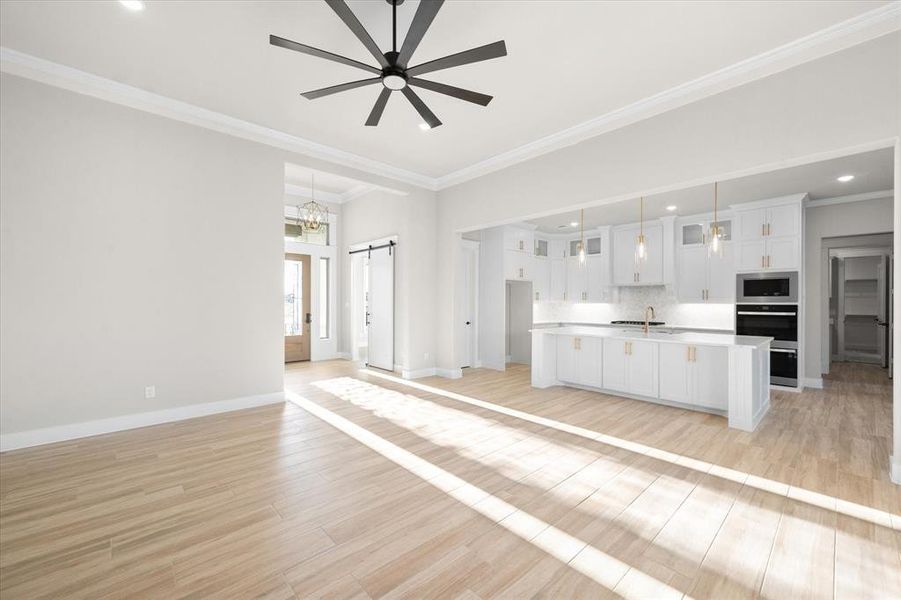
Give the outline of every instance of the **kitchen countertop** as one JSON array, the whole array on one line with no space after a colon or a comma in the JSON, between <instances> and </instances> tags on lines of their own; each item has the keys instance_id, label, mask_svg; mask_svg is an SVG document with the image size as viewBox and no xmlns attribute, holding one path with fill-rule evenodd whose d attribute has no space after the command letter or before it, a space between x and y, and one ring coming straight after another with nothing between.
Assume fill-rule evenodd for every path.
<instances>
[{"instance_id":1,"label":"kitchen countertop","mask_svg":"<svg viewBox=\"0 0 901 600\"><path fill-rule=\"evenodd\" d=\"M555 335L571 335L587 337L596 337L631 340L636 339L644 339L664 343L695 344L713 346L724 346L731 347L735 346L758 347L772 342L774 338L770 337L746 336L718 333L688 332L677 332L669 333L651 330L647 335L640 329L636 330L612 326L599 327L595 326L562 326L560 327L539 327L531 331L537 333Z\"/></svg>"},{"instance_id":2,"label":"kitchen countertop","mask_svg":"<svg viewBox=\"0 0 901 600\"><path fill-rule=\"evenodd\" d=\"M640 330L642 326L620 324L604 323L570 322L534 322L533 327L537 329L555 327L575 326L620 329L628 329L631 327ZM713 328L677 325L652 326L652 330L663 331L673 330L678 331L686 331L708 333L734 334L734 330L730 329Z\"/></svg>"}]
</instances>

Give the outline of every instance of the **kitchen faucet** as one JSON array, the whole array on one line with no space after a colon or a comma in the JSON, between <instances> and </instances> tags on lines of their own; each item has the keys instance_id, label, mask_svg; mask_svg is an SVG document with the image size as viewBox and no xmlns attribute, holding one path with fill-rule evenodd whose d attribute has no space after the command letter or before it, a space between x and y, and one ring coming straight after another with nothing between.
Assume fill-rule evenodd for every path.
<instances>
[{"instance_id":1,"label":"kitchen faucet","mask_svg":"<svg viewBox=\"0 0 901 600\"><path fill-rule=\"evenodd\" d=\"M655 312L653 306L647 306L645 312L645 320L643 328L646 336L649 332L649 320L655 318Z\"/></svg>"}]
</instances>

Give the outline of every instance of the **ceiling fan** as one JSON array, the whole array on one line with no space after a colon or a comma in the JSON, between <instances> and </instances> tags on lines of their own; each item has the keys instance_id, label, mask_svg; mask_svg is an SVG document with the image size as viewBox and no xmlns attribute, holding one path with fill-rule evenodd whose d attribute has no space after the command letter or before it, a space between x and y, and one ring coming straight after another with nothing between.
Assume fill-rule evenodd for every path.
<instances>
[{"instance_id":1,"label":"ceiling fan","mask_svg":"<svg viewBox=\"0 0 901 600\"><path fill-rule=\"evenodd\" d=\"M383 53L351 10L344 0L324 0L345 24L346 24L377 61L378 67L270 34L270 44L358 68L372 73L377 76L302 93L304 97L311 100L360 87L381 83L383 87L366 122L365 126L377 126L392 91L400 91L414 107L431 129L442 123L410 87L417 87L440 93L484 106L492 100L492 96L421 78L420 75L444 69L506 56L506 47L503 40L409 67L408 63L445 0L421 0L400 51L397 51L397 7L405 0L386 0L392 7L392 50Z\"/></svg>"}]
</instances>

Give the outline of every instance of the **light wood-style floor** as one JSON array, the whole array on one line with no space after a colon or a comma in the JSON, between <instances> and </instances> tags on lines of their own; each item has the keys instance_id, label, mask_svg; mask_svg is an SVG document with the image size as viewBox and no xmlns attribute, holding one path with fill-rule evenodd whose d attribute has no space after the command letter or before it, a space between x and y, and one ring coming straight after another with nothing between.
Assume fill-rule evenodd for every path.
<instances>
[{"instance_id":1,"label":"light wood-style floor","mask_svg":"<svg viewBox=\"0 0 901 600\"><path fill-rule=\"evenodd\" d=\"M772 411L753 435L728 429L723 418L571 389L532 390L525 367L513 366L505 373L469 369L462 380L424 379L412 383L359 371L346 361L289 365L285 378L295 402L0 454L0 595L4 598L346 597L549 598L573 597L816 598L901 598L901 488L890 483L887 472L891 435L891 387L880 368L837 364L825 390L775 394Z\"/></svg>"}]
</instances>

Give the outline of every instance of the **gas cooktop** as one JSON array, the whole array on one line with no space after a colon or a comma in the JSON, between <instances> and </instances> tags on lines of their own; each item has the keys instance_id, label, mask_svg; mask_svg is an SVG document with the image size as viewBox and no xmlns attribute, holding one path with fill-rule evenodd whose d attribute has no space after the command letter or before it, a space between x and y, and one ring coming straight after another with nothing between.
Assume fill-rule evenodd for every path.
<instances>
[{"instance_id":1,"label":"gas cooktop","mask_svg":"<svg viewBox=\"0 0 901 600\"><path fill-rule=\"evenodd\" d=\"M616 320L611 322L612 325L643 325L646 323L644 321L632 320ZM665 322L655 321L649 321L648 324L650 326L661 326L665 325Z\"/></svg>"}]
</instances>

